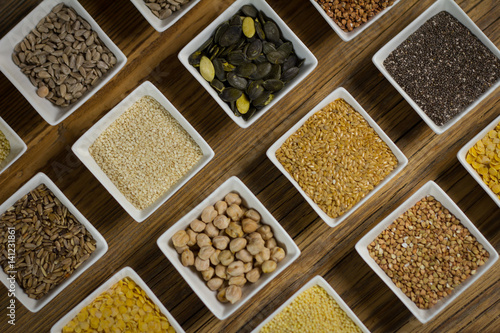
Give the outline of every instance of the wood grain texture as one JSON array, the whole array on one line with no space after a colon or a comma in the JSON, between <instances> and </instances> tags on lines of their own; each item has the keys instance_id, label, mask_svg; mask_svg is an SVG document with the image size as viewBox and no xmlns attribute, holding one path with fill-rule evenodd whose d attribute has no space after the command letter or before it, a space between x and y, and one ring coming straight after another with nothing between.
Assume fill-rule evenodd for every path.
<instances>
[{"instance_id":1,"label":"wood grain texture","mask_svg":"<svg viewBox=\"0 0 500 333\"><path fill-rule=\"evenodd\" d=\"M71 116L57 126L49 127L4 75L0 75L0 114L28 144L28 151L12 166L0 176L0 203L5 200L37 172L45 172L108 241L109 251L38 313L30 313L18 301L16 327L9 326L6 318L7 290L0 287L0 332L48 332L53 324L123 266L132 266L187 332L250 332L313 276L322 275L333 287L372 332L493 332L500 327L500 262L431 322L423 326L364 262L353 248L358 240L428 180L433 180L445 190L498 251L500 247L500 209L458 162L456 155L459 149L500 113L500 93L498 89L450 130L437 136L378 71L370 60L373 54L431 5L433 0L404 0L354 40L346 44L339 38L307 0L267 1L319 60L319 65L311 74L250 128L242 130L231 120L177 59L178 52L231 4L232 0L203 0L165 33L156 32L129 1L80 0L80 2L129 59L125 68ZM303 253L298 260L275 279L231 317L222 322L213 316L157 247L156 239L229 177L237 175L263 203L293 238ZM71 146L80 136L145 79L154 83L210 144L216 155L210 163L143 223L136 223L71 152ZM337 87L345 87L409 158L408 166L337 228L329 228L317 215L293 186L268 160L265 153L271 144ZM457 2L495 45L500 46L500 3L496 0L457 0ZM38 4L40 0L0 1L0 34L1 38Z\"/></svg>"}]
</instances>

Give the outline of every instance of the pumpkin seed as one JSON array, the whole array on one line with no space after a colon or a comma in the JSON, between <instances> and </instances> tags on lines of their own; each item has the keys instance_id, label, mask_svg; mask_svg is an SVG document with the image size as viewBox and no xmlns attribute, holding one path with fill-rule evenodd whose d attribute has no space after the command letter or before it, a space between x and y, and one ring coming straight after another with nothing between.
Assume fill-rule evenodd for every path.
<instances>
[{"instance_id":1,"label":"pumpkin seed","mask_svg":"<svg viewBox=\"0 0 500 333\"><path fill-rule=\"evenodd\" d=\"M262 51L263 47L262 41L259 39L255 39L254 41L249 44L248 45L248 46L245 53L247 58L250 60L254 60L255 59L259 56Z\"/></svg>"},{"instance_id":2,"label":"pumpkin seed","mask_svg":"<svg viewBox=\"0 0 500 333\"><path fill-rule=\"evenodd\" d=\"M204 56L203 55L200 61L200 72L202 76L206 81L210 82L214 79L215 75L215 71L214 66L212 62L208 57Z\"/></svg>"},{"instance_id":3,"label":"pumpkin seed","mask_svg":"<svg viewBox=\"0 0 500 333\"><path fill-rule=\"evenodd\" d=\"M232 45L238 42L239 41L242 34L242 30L241 26L236 26L232 25L234 26L229 26L229 27L221 36L219 41L219 45L223 47L227 47Z\"/></svg>"},{"instance_id":4,"label":"pumpkin seed","mask_svg":"<svg viewBox=\"0 0 500 333\"><path fill-rule=\"evenodd\" d=\"M244 5L241 9L242 13L246 16L248 16L255 19L257 17L257 13L258 13L255 7L251 5Z\"/></svg>"},{"instance_id":5,"label":"pumpkin seed","mask_svg":"<svg viewBox=\"0 0 500 333\"><path fill-rule=\"evenodd\" d=\"M275 92L280 90L283 89L284 85L284 83L280 80L273 79L269 79L269 80L264 81L263 86L265 89L270 91Z\"/></svg>"},{"instance_id":6,"label":"pumpkin seed","mask_svg":"<svg viewBox=\"0 0 500 333\"><path fill-rule=\"evenodd\" d=\"M244 90L247 88L248 82L246 79L237 75L233 72L228 72L226 78L227 76L227 81L231 86L235 88L243 91Z\"/></svg>"},{"instance_id":7,"label":"pumpkin seed","mask_svg":"<svg viewBox=\"0 0 500 333\"><path fill-rule=\"evenodd\" d=\"M246 91L248 95L249 98L254 101L260 97L264 92L263 81L261 80L257 80L259 81L253 81L249 84L247 89Z\"/></svg>"},{"instance_id":8,"label":"pumpkin seed","mask_svg":"<svg viewBox=\"0 0 500 333\"><path fill-rule=\"evenodd\" d=\"M223 83L217 79L215 79L211 81L211 86L219 93L221 93L224 89L225 87Z\"/></svg>"},{"instance_id":9,"label":"pumpkin seed","mask_svg":"<svg viewBox=\"0 0 500 333\"><path fill-rule=\"evenodd\" d=\"M219 81L224 82L226 79L226 75L222 61L220 58L217 58L213 60L212 63L214 67L215 75Z\"/></svg>"},{"instance_id":10,"label":"pumpkin seed","mask_svg":"<svg viewBox=\"0 0 500 333\"><path fill-rule=\"evenodd\" d=\"M267 21L264 25L263 27L266 37L267 40L275 43L279 41L280 37L280 33L279 29L275 23L271 21Z\"/></svg>"},{"instance_id":11,"label":"pumpkin seed","mask_svg":"<svg viewBox=\"0 0 500 333\"><path fill-rule=\"evenodd\" d=\"M296 77L299 72L299 68L297 67L293 67L287 70L288 71L283 72L282 76L282 80L285 82L287 82L291 80Z\"/></svg>"},{"instance_id":12,"label":"pumpkin seed","mask_svg":"<svg viewBox=\"0 0 500 333\"><path fill-rule=\"evenodd\" d=\"M225 101L226 102L233 102L237 100L241 97L242 93L242 91L235 88L229 87L230 88L225 88L220 95L221 99Z\"/></svg>"},{"instance_id":13,"label":"pumpkin seed","mask_svg":"<svg viewBox=\"0 0 500 333\"><path fill-rule=\"evenodd\" d=\"M242 94L240 98L236 100L236 107L239 113L242 114L246 114L248 111L250 107L250 103L248 99L245 94Z\"/></svg>"},{"instance_id":14,"label":"pumpkin seed","mask_svg":"<svg viewBox=\"0 0 500 333\"><path fill-rule=\"evenodd\" d=\"M254 20L250 17L245 17L242 24L242 30L244 35L248 38L252 38L255 34L256 33L255 29L255 25Z\"/></svg>"},{"instance_id":15,"label":"pumpkin seed","mask_svg":"<svg viewBox=\"0 0 500 333\"><path fill-rule=\"evenodd\" d=\"M256 65L252 63L245 63L236 67L236 74L237 74L242 77L249 78L257 69L257 65Z\"/></svg>"}]
</instances>

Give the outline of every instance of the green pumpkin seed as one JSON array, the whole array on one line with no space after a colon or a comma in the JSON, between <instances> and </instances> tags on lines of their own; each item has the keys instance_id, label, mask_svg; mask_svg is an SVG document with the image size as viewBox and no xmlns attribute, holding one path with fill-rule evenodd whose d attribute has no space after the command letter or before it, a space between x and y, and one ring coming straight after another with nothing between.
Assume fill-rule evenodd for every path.
<instances>
[{"instance_id":1,"label":"green pumpkin seed","mask_svg":"<svg viewBox=\"0 0 500 333\"><path fill-rule=\"evenodd\" d=\"M230 64L237 66L242 64L248 62L248 60L246 56L242 50L234 50L228 54L227 59Z\"/></svg>"},{"instance_id":2,"label":"green pumpkin seed","mask_svg":"<svg viewBox=\"0 0 500 333\"><path fill-rule=\"evenodd\" d=\"M257 15L258 15L258 18L260 22L264 25L268 19L268 17L263 13L264 12L260 10Z\"/></svg>"},{"instance_id":3,"label":"green pumpkin seed","mask_svg":"<svg viewBox=\"0 0 500 333\"><path fill-rule=\"evenodd\" d=\"M241 26L242 24L242 20L240 16L240 15L235 14L230 20L229 23L232 26Z\"/></svg>"},{"instance_id":4,"label":"green pumpkin seed","mask_svg":"<svg viewBox=\"0 0 500 333\"><path fill-rule=\"evenodd\" d=\"M297 62L297 58L296 55L292 54L287 58L283 64L283 71L285 71L292 67L296 67Z\"/></svg>"},{"instance_id":5,"label":"green pumpkin seed","mask_svg":"<svg viewBox=\"0 0 500 333\"><path fill-rule=\"evenodd\" d=\"M269 80L264 81L263 86L266 90L268 90L272 92L276 92L281 90L284 86L284 83L280 80L273 79L269 79Z\"/></svg>"},{"instance_id":6,"label":"green pumpkin seed","mask_svg":"<svg viewBox=\"0 0 500 333\"><path fill-rule=\"evenodd\" d=\"M219 58L217 58L212 61L214 68L215 72L215 76L216 76L218 80L222 81L222 82L226 80L226 74L223 67L222 60Z\"/></svg>"},{"instance_id":7,"label":"green pumpkin seed","mask_svg":"<svg viewBox=\"0 0 500 333\"><path fill-rule=\"evenodd\" d=\"M287 82L291 80L296 77L299 72L299 68L297 67L293 67L283 72L282 76L282 80L285 82Z\"/></svg>"},{"instance_id":8,"label":"green pumpkin seed","mask_svg":"<svg viewBox=\"0 0 500 333\"><path fill-rule=\"evenodd\" d=\"M242 28L243 34L248 38L252 38L255 34L256 32L254 20L250 17L246 17L243 19Z\"/></svg>"},{"instance_id":9,"label":"green pumpkin seed","mask_svg":"<svg viewBox=\"0 0 500 333\"><path fill-rule=\"evenodd\" d=\"M255 100L259 98L264 91L265 90L263 86L262 87L263 81L261 80L256 80L258 81L253 81L249 84L247 89L246 92L248 96L251 100Z\"/></svg>"},{"instance_id":10,"label":"green pumpkin seed","mask_svg":"<svg viewBox=\"0 0 500 333\"><path fill-rule=\"evenodd\" d=\"M229 64L226 60L222 60L221 58L221 61L223 68L225 72L230 72L236 69L236 66Z\"/></svg>"},{"instance_id":11,"label":"green pumpkin seed","mask_svg":"<svg viewBox=\"0 0 500 333\"><path fill-rule=\"evenodd\" d=\"M281 74L282 72L281 65L277 64L273 64L270 73L264 78L268 80L270 79L274 79L278 80L281 79Z\"/></svg>"},{"instance_id":12,"label":"green pumpkin seed","mask_svg":"<svg viewBox=\"0 0 500 333\"><path fill-rule=\"evenodd\" d=\"M241 12L246 16L248 16L252 18L256 18L258 13L256 8L252 5L245 5L241 8Z\"/></svg>"},{"instance_id":13,"label":"green pumpkin seed","mask_svg":"<svg viewBox=\"0 0 500 333\"><path fill-rule=\"evenodd\" d=\"M286 58L285 54L279 51L273 51L269 53L266 56L269 62L273 64L283 64Z\"/></svg>"},{"instance_id":14,"label":"green pumpkin seed","mask_svg":"<svg viewBox=\"0 0 500 333\"><path fill-rule=\"evenodd\" d=\"M249 78L257 69L257 65L256 65L252 63L245 63L236 67L236 74L237 74L242 77Z\"/></svg>"},{"instance_id":15,"label":"green pumpkin seed","mask_svg":"<svg viewBox=\"0 0 500 333\"><path fill-rule=\"evenodd\" d=\"M240 98L237 99L236 103L236 107L239 113L244 115L245 114L249 111L250 105L250 103L248 99L245 94L242 94Z\"/></svg>"},{"instance_id":16,"label":"green pumpkin seed","mask_svg":"<svg viewBox=\"0 0 500 333\"><path fill-rule=\"evenodd\" d=\"M291 42L287 42L285 43L284 43L278 47L277 51L282 53L282 54L286 55L285 58L288 58L292 52L293 50L293 46Z\"/></svg>"},{"instance_id":17,"label":"green pumpkin seed","mask_svg":"<svg viewBox=\"0 0 500 333\"><path fill-rule=\"evenodd\" d=\"M240 90L244 90L247 88L248 82L245 78L240 77L233 72L229 72L226 76L227 80L228 83L233 87Z\"/></svg>"},{"instance_id":18,"label":"green pumpkin seed","mask_svg":"<svg viewBox=\"0 0 500 333\"><path fill-rule=\"evenodd\" d=\"M262 40L265 40L266 38L265 33L261 24L258 20L255 20L255 28L257 36Z\"/></svg>"},{"instance_id":19,"label":"green pumpkin seed","mask_svg":"<svg viewBox=\"0 0 500 333\"><path fill-rule=\"evenodd\" d=\"M280 37L280 32L277 26L274 22L270 21L267 21L264 25L263 27L266 37L267 40L275 43L279 41Z\"/></svg>"},{"instance_id":20,"label":"green pumpkin seed","mask_svg":"<svg viewBox=\"0 0 500 333\"><path fill-rule=\"evenodd\" d=\"M268 61L265 55L264 54L260 54L260 55L252 61L256 64L267 63Z\"/></svg>"},{"instance_id":21,"label":"green pumpkin seed","mask_svg":"<svg viewBox=\"0 0 500 333\"><path fill-rule=\"evenodd\" d=\"M265 78L270 72L272 68L272 65L268 62L264 62L266 63L258 64L257 67L256 71L249 77L254 80L259 80Z\"/></svg>"},{"instance_id":22,"label":"green pumpkin seed","mask_svg":"<svg viewBox=\"0 0 500 333\"><path fill-rule=\"evenodd\" d=\"M200 61L200 72L202 76L206 81L210 82L214 79L215 75L215 70L212 62L208 57L204 56L203 55Z\"/></svg>"},{"instance_id":23,"label":"green pumpkin seed","mask_svg":"<svg viewBox=\"0 0 500 333\"><path fill-rule=\"evenodd\" d=\"M218 26L214 35L214 42L217 44L219 44L220 39L222 35L226 32L229 27L229 23L228 22L224 22Z\"/></svg>"},{"instance_id":24,"label":"green pumpkin seed","mask_svg":"<svg viewBox=\"0 0 500 333\"><path fill-rule=\"evenodd\" d=\"M222 92L220 95L221 99L226 102L233 102L237 100L241 97L242 93L243 95L242 91L235 88L230 87L226 87Z\"/></svg>"},{"instance_id":25,"label":"green pumpkin seed","mask_svg":"<svg viewBox=\"0 0 500 333\"><path fill-rule=\"evenodd\" d=\"M201 51L196 51L189 56L188 60L189 64L195 67L199 67L200 63L200 62L202 55Z\"/></svg>"},{"instance_id":26,"label":"green pumpkin seed","mask_svg":"<svg viewBox=\"0 0 500 333\"><path fill-rule=\"evenodd\" d=\"M269 91L264 91L257 99L253 100L253 105L256 107L263 107L267 105L274 99L274 95Z\"/></svg>"},{"instance_id":27,"label":"green pumpkin seed","mask_svg":"<svg viewBox=\"0 0 500 333\"><path fill-rule=\"evenodd\" d=\"M220 36L219 45L223 47L228 47L238 42L239 41L242 34L242 30L241 26L233 26L235 25L231 26Z\"/></svg>"},{"instance_id":28,"label":"green pumpkin seed","mask_svg":"<svg viewBox=\"0 0 500 333\"><path fill-rule=\"evenodd\" d=\"M262 49L263 53L267 55L268 53L277 51L277 50L274 44L270 42L266 41L263 41L262 43L263 47Z\"/></svg>"},{"instance_id":29,"label":"green pumpkin seed","mask_svg":"<svg viewBox=\"0 0 500 333\"><path fill-rule=\"evenodd\" d=\"M224 84L220 81L218 79L214 79L213 81L212 79L211 86L219 93L221 93L225 88Z\"/></svg>"},{"instance_id":30,"label":"green pumpkin seed","mask_svg":"<svg viewBox=\"0 0 500 333\"><path fill-rule=\"evenodd\" d=\"M245 53L246 53L247 58L251 60L255 59L261 54L263 46L262 41L258 39L255 40L249 44L247 44L248 46Z\"/></svg>"},{"instance_id":31,"label":"green pumpkin seed","mask_svg":"<svg viewBox=\"0 0 500 333\"><path fill-rule=\"evenodd\" d=\"M249 120L256 112L257 111L255 107L250 107L249 111L241 117L246 121Z\"/></svg>"}]
</instances>

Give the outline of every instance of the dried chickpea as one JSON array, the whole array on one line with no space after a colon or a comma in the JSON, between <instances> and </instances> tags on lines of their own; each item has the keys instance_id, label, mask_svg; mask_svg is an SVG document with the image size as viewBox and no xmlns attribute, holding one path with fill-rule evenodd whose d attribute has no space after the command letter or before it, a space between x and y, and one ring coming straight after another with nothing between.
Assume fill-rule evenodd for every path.
<instances>
[{"instance_id":1,"label":"dried chickpea","mask_svg":"<svg viewBox=\"0 0 500 333\"><path fill-rule=\"evenodd\" d=\"M239 300L239 298L240 300L242 295L242 291L241 287L233 285L232 285L227 288L226 287L225 295L226 299L233 304Z\"/></svg>"},{"instance_id":2,"label":"dried chickpea","mask_svg":"<svg viewBox=\"0 0 500 333\"><path fill-rule=\"evenodd\" d=\"M187 249L181 253L181 259L182 265L186 267L194 265L194 256L193 252L188 249Z\"/></svg>"},{"instance_id":3,"label":"dried chickpea","mask_svg":"<svg viewBox=\"0 0 500 333\"><path fill-rule=\"evenodd\" d=\"M271 250L271 260L278 262L279 262L284 259L285 255L285 250L279 247L276 247Z\"/></svg>"},{"instance_id":4,"label":"dried chickpea","mask_svg":"<svg viewBox=\"0 0 500 333\"><path fill-rule=\"evenodd\" d=\"M249 234L250 233L255 232L260 226L256 221L250 218L246 218L242 220L242 228L244 232Z\"/></svg>"},{"instance_id":5,"label":"dried chickpea","mask_svg":"<svg viewBox=\"0 0 500 333\"><path fill-rule=\"evenodd\" d=\"M216 277L211 279L207 282L207 286L208 286L210 290L214 291L219 289L222 285L224 281L224 280L218 277Z\"/></svg>"},{"instance_id":6,"label":"dried chickpea","mask_svg":"<svg viewBox=\"0 0 500 333\"><path fill-rule=\"evenodd\" d=\"M216 210L215 210L214 206L209 206L205 208L204 208L201 215L201 220L206 223L212 222L214 218L218 215Z\"/></svg>"},{"instance_id":7,"label":"dried chickpea","mask_svg":"<svg viewBox=\"0 0 500 333\"><path fill-rule=\"evenodd\" d=\"M249 253L253 255L257 255L259 253L265 248L265 244L263 240L262 239L254 238L252 239L250 239L246 248Z\"/></svg>"},{"instance_id":8,"label":"dried chickpea","mask_svg":"<svg viewBox=\"0 0 500 333\"><path fill-rule=\"evenodd\" d=\"M230 237L233 238L243 237L244 233L241 226L234 222L230 222L228 228L225 229L226 234Z\"/></svg>"},{"instance_id":9,"label":"dried chickpea","mask_svg":"<svg viewBox=\"0 0 500 333\"><path fill-rule=\"evenodd\" d=\"M209 236L203 233L201 233L197 235L197 243L200 248L204 246L208 246L213 244L212 243Z\"/></svg>"},{"instance_id":10,"label":"dried chickpea","mask_svg":"<svg viewBox=\"0 0 500 333\"><path fill-rule=\"evenodd\" d=\"M213 223L207 223L204 233L208 235L211 239L212 238L219 235L219 229L215 227Z\"/></svg>"},{"instance_id":11,"label":"dried chickpea","mask_svg":"<svg viewBox=\"0 0 500 333\"><path fill-rule=\"evenodd\" d=\"M205 228L206 227L206 223L203 222L198 219L194 219L190 224L191 229L196 232L198 233L202 232Z\"/></svg>"},{"instance_id":12,"label":"dried chickpea","mask_svg":"<svg viewBox=\"0 0 500 333\"><path fill-rule=\"evenodd\" d=\"M236 258L246 263L248 262L252 262L253 261L253 257L246 249L242 249L235 254Z\"/></svg>"},{"instance_id":13,"label":"dried chickpea","mask_svg":"<svg viewBox=\"0 0 500 333\"><path fill-rule=\"evenodd\" d=\"M200 257L200 259L205 260L210 259L213 253L214 255L215 249L211 246L203 246L202 248L201 246L199 253L198 252L198 257Z\"/></svg>"},{"instance_id":14,"label":"dried chickpea","mask_svg":"<svg viewBox=\"0 0 500 333\"><path fill-rule=\"evenodd\" d=\"M258 268L253 268L253 269L246 273L246 278L248 282L254 283L259 279L261 274L260 273L260 269Z\"/></svg>"},{"instance_id":15,"label":"dried chickpea","mask_svg":"<svg viewBox=\"0 0 500 333\"><path fill-rule=\"evenodd\" d=\"M268 248L272 250L273 249L276 247L277 247L277 243L275 238L273 238L266 240L265 245Z\"/></svg>"},{"instance_id":16,"label":"dried chickpea","mask_svg":"<svg viewBox=\"0 0 500 333\"><path fill-rule=\"evenodd\" d=\"M234 260L234 256L231 251L227 250L222 250L219 256L219 260L222 265L227 266L233 262Z\"/></svg>"},{"instance_id":17,"label":"dried chickpea","mask_svg":"<svg viewBox=\"0 0 500 333\"><path fill-rule=\"evenodd\" d=\"M213 225L219 229L221 230L226 229L231 221L227 216L223 215L218 215L213 221Z\"/></svg>"},{"instance_id":18,"label":"dried chickpea","mask_svg":"<svg viewBox=\"0 0 500 333\"><path fill-rule=\"evenodd\" d=\"M226 236L215 236L212 241L215 248L219 249L220 250L224 250L227 248L230 241L230 238Z\"/></svg>"},{"instance_id":19,"label":"dried chickpea","mask_svg":"<svg viewBox=\"0 0 500 333\"><path fill-rule=\"evenodd\" d=\"M215 275L223 279L226 279L227 276L226 271L226 266L219 264L215 267Z\"/></svg>"},{"instance_id":20,"label":"dried chickpea","mask_svg":"<svg viewBox=\"0 0 500 333\"><path fill-rule=\"evenodd\" d=\"M196 243L196 237L198 233L194 232L192 229L188 228L185 230L189 237L189 239L188 243L185 245L190 246L194 246Z\"/></svg>"},{"instance_id":21,"label":"dried chickpea","mask_svg":"<svg viewBox=\"0 0 500 333\"><path fill-rule=\"evenodd\" d=\"M235 205L237 204L232 204L227 208L226 213L231 219L233 221L240 221L241 217L243 216L243 212L239 205Z\"/></svg>"},{"instance_id":22,"label":"dried chickpea","mask_svg":"<svg viewBox=\"0 0 500 333\"><path fill-rule=\"evenodd\" d=\"M227 298L226 297L226 289L228 288L221 288L217 294L217 298L220 302L225 303L229 302Z\"/></svg>"},{"instance_id":23,"label":"dried chickpea","mask_svg":"<svg viewBox=\"0 0 500 333\"><path fill-rule=\"evenodd\" d=\"M178 254L181 254L186 250L190 248L186 245L185 246L179 247L175 247L176 250Z\"/></svg>"},{"instance_id":24,"label":"dried chickpea","mask_svg":"<svg viewBox=\"0 0 500 333\"><path fill-rule=\"evenodd\" d=\"M229 206L233 204L240 205L242 201L239 195L235 193L230 193L225 196L225 200L226 202Z\"/></svg>"},{"instance_id":25,"label":"dried chickpea","mask_svg":"<svg viewBox=\"0 0 500 333\"><path fill-rule=\"evenodd\" d=\"M230 285L234 285L242 287L246 284L247 280L246 279L243 275L239 276L231 277L228 281L229 286Z\"/></svg>"},{"instance_id":26,"label":"dried chickpea","mask_svg":"<svg viewBox=\"0 0 500 333\"><path fill-rule=\"evenodd\" d=\"M263 239L263 240L267 240L273 238L273 234L271 229L270 226L266 225L264 226L262 226L256 230L258 231L256 232L260 233Z\"/></svg>"},{"instance_id":27,"label":"dried chickpea","mask_svg":"<svg viewBox=\"0 0 500 333\"><path fill-rule=\"evenodd\" d=\"M253 220L258 223L260 222L261 218L260 214L255 210L254 209L250 209L246 211L244 215L245 217Z\"/></svg>"},{"instance_id":28,"label":"dried chickpea","mask_svg":"<svg viewBox=\"0 0 500 333\"><path fill-rule=\"evenodd\" d=\"M210 266L210 262L208 259L206 260L201 259L198 255L195 259L195 269L201 272L208 270Z\"/></svg>"},{"instance_id":29,"label":"dried chickpea","mask_svg":"<svg viewBox=\"0 0 500 333\"><path fill-rule=\"evenodd\" d=\"M186 232L185 230L178 230L172 237L172 241L174 246L177 247L181 247L186 246L189 241L189 236Z\"/></svg>"},{"instance_id":30,"label":"dried chickpea","mask_svg":"<svg viewBox=\"0 0 500 333\"><path fill-rule=\"evenodd\" d=\"M261 268L263 273L270 273L274 271L277 267L277 263L275 261L271 260L268 260L263 262Z\"/></svg>"},{"instance_id":31,"label":"dried chickpea","mask_svg":"<svg viewBox=\"0 0 500 333\"><path fill-rule=\"evenodd\" d=\"M215 266L219 264L220 262L218 257L219 257L221 250L217 249L218 250L215 250L213 254L210 256L210 260L211 264Z\"/></svg>"},{"instance_id":32,"label":"dried chickpea","mask_svg":"<svg viewBox=\"0 0 500 333\"><path fill-rule=\"evenodd\" d=\"M253 269L253 263L251 262L248 262L244 263L244 271L243 271L245 274L249 272L249 271Z\"/></svg>"},{"instance_id":33,"label":"dried chickpea","mask_svg":"<svg viewBox=\"0 0 500 333\"><path fill-rule=\"evenodd\" d=\"M209 281L213 276L215 271L213 267L210 267L206 270L201 272L201 274L203 278L205 281Z\"/></svg>"},{"instance_id":34,"label":"dried chickpea","mask_svg":"<svg viewBox=\"0 0 500 333\"><path fill-rule=\"evenodd\" d=\"M219 215L223 215L225 213L228 206L228 204L224 201L219 201L214 205L215 209Z\"/></svg>"},{"instance_id":35,"label":"dried chickpea","mask_svg":"<svg viewBox=\"0 0 500 333\"><path fill-rule=\"evenodd\" d=\"M244 274L244 264L243 262L238 260L239 261L235 261L229 264L226 271L228 275L233 276L239 276Z\"/></svg>"},{"instance_id":36,"label":"dried chickpea","mask_svg":"<svg viewBox=\"0 0 500 333\"><path fill-rule=\"evenodd\" d=\"M254 257L256 264L261 264L265 261L270 260L271 250L265 247L264 247L261 252L260 252L256 255Z\"/></svg>"},{"instance_id":37,"label":"dried chickpea","mask_svg":"<svg viewBox=\"0 0 500 333\"><path fill-rule=\"evenodd\" d=\"M261 235L257 232L253 232L249 234L246 237L248 241L251 241L253 239L258 239L264 241Z\"/></svg>"},{"instance_id":38,"label":"dried chickpea","mask_svg":"<svg viewBox=\"0 0 500 333\"><path fill-rule=\"evenodd\" d=\"M247 244L247 240L244 238L240 237L232 240L231 241L229 245L230 251L234 253L235 253L245 248Z\"/></svg>"}]
</instances>

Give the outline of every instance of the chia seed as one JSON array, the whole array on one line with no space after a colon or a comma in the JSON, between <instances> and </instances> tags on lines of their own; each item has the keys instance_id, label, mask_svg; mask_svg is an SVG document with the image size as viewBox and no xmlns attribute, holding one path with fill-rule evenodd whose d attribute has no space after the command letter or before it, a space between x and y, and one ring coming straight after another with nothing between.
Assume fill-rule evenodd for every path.
<instances>
[{"instance_id":1,"label":"chia seed","mask_svg":"<svg viewBox=\"0 0 500 333\"><path fill-rule=\"evenodd\" d=\"M429 117L435 123L439 126L444 125L476 100L500 79L500 61L473 33L450 14L444 11L437 14L426 22L416 31L411 35L386 58L383 64L394 79L413 100Z\"/></svg>"}]
</instances>

